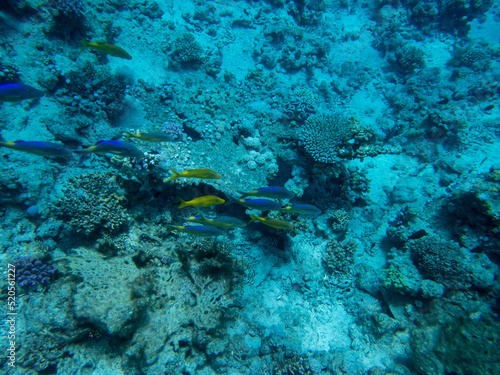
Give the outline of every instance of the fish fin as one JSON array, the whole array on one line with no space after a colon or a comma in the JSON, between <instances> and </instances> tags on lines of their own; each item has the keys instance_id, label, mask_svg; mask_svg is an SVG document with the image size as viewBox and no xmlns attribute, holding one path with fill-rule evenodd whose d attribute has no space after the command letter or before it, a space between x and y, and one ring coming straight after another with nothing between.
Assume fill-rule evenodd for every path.
<instances>
[{"instance_id":1,"label":"fish fin","mask_svg":"<svg viewBox=\"0 0 500 375\"><path fill-rule=\"evenodd\" d=\"M183 200L178 196L177 195L178 201L179 199L180 205L176 208L180 209L186 206L186 202Z\"/></svg>"},{"instance_id":2,"label":"fish fin","mask_svg":"<svg viewBox=\"0 0 500 375\"><path fill-rule=\"evenodd\" d=\"M175 176L171 176L168 180L168 181L172 181L180 177L180 173L176 172L173 168L169 168L170 170L174 175Z\"/></svg>"},{"instance_id":3,"label":"fish fin","mask_svg":"<svg viewBox=\"0 0 500 375\"><path fill-rule=\"evenodd\" d=\"M90 47L90 43L83 40L81 40L81 42L83 46L80 50L79 53L83 52L86 48Z\"/></svg>"}]
</instances>

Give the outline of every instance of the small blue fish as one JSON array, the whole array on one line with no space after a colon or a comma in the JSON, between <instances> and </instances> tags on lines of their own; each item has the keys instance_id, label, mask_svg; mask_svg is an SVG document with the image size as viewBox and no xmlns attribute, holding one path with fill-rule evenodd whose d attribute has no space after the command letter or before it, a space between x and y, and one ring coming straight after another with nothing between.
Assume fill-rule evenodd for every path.
<instances>
[{"instance_id":1,"label":"small blue fish","mask_svg":"<svg viewBox=\"0 0 500 375\"><path fill-rule=\"evenodd\" d=\"M166 225L168 227L181 232L191 234L197 236L203 237L214 236L224 235L225 232L215 227L211 226L182 226Z\"/></svg>"},{"instance_id":2,"label":"small blue fish","mask_svg":"<svg viewBox=\"0 0 500 375\"><path fill-rule=\"evenodd\" d=\"M290 205L280 209L279 211L283 211L290 212L307 215L317 215L321 214L321 210L315 206L314 205L306 204L296 204L294 205Z\"/></svg>"},{"instance_id":3,"label":"small blue fish","mask_svg":"<svg viewBox=\"0 0 500 375\"><path fill-rule=\"evenodd\" d=\"M62 146L63 145L47 142L27 141L17 140L19 141L9 142L0 141L0 147L4 147L23 152L34 154L40 156L63 157L67 157L71 156L71 151Z\"/></svg>"},{"instance_id":4,"label":"small blue fish","mask_svg":"<svg viewBox=\"0 0 500 375\"><path fill-rule=\"evenodd\" d=\"M0 102L19 102L23 100L30 99L39 98L44 96L44 92L30 86L20 83L5 83L0 85Z\"/></svg>"},{"instance_id":5,"label":"small blue fish","mask_svg":"<svg viewBox=\"0 0 500 375\"><path fill-rule=\"evenodd\" d=\"M136 147L130 143L118 140L110 140L108 141L105 140L97 142L93 145L87 148L74 150L73 151L79 154L83 157L91 153L100 154L112 153L113 154L124 157L132 157L142 159L145 155Z\"/></svg>"},{"instance_id":6,"label":"small blue fish","mask_svg":"<svg viewBox=\"0 0 500 375\"><path fill-rule=\"evenodd\" d=\"M270 210L279 209L280 205L276 202L264 199L239 199L229 194L225 194L229 199L226 205L234 203L238 203L246 207L259 210Z\"/></svg>"},{"instance_id":7,"label":"small blue fish","mask_svg":"<svg viewBox=\"0 0 500 375\"><path fill-rule=\"evenodd\" d=\"M249 192L242 192L238 191L238 193L242 194L240 198L243 198L247 196L255 196L280 199L285 199L295 197L292 193L284 188L280 187L263 187Z\"/></svg>"}]
</instances>

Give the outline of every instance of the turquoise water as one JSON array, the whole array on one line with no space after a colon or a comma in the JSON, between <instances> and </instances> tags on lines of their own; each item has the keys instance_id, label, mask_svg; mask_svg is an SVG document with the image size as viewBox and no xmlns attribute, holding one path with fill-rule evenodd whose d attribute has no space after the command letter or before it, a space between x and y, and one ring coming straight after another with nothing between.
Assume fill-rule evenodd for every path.
<instances>
[{"instance_id":1,"label":"turquoise water","mask_svg":"<svg viewBox=\"0 0 500 375\"><path fill-rule=\"evenodd\" d=\"M1 372L11 374L472 374L500 374L499 272L500 254L500 58L500 4L492 1L345 1L311 0L229 1L4 0L0 5L0 159Z\"/></svg>"}]
</instances>

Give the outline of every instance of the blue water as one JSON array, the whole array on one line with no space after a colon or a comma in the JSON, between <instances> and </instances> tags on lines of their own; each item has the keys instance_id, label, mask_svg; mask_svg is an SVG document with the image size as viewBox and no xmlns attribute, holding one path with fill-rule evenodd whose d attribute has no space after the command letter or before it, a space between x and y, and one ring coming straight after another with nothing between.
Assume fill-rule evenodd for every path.
<instances>
[{"instance_id":1,"label":"blue water","mask_svg":"<svg viewBox=\"0 0 500 375\"><path fill-rule=\"evenodd\" d=\"M8 374L399 374L500 374L499 272L500 250L499 2L429 1L352 2L327 0L207 1L4 0L0 5L0 235L1 291L0 372Z\"/></svg>"}]
</instances>

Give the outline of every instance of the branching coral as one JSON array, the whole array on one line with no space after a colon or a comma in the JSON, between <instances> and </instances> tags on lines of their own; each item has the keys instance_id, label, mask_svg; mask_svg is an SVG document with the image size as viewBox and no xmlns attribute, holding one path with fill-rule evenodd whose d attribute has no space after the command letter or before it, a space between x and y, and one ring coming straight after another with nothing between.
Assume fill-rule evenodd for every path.
<instances>
[{"instance_id":1,"label":"branching coral","mask_svg":"<svg viewBox=\"0 0 500 375\"><path fill-rule=\"evenodd\" d=\"M345 235L347 233L349 225L349 216L347 212L343 209L338 209L340 210L335 210L332 215L333 222L332 223L332 229L333 229L335 233L337 233L341 235Z\"/></svg>"},{"instance_id":2,"label":"branching coral","mask_svg":"<svg viewBox=\"0 0 500 375\"><path fill-rule=\"evenodd\" d=\"M122 203L127 199L123 195L119 195L119 187L110 171L105 173L95 173L74 177L69 180L63 196L55 203L54 207L55 215L67 222L68 225L77 232L88 236L99 230L103 230L109 233L118 231L122 225L128 221L129 217Z\"/></svg>"}]
</instances>

